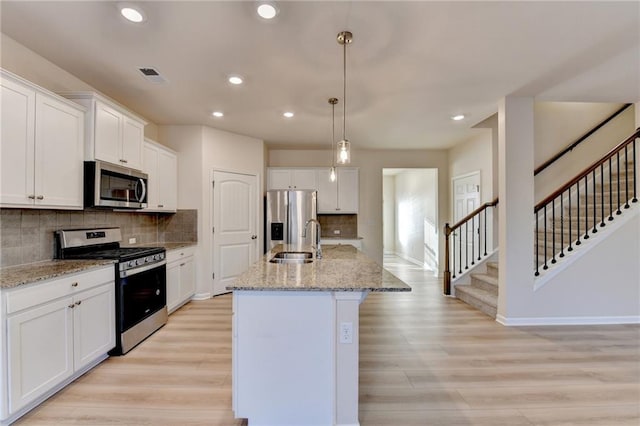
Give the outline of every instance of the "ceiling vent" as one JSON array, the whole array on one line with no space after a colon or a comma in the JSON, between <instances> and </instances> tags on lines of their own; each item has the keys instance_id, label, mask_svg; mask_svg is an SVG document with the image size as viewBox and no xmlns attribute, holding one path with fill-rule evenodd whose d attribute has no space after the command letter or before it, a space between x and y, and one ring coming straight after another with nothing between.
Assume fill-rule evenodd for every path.
<instances>
[{"instance_id":1,"label":"ceiling vent","mask_svg":"<svg viewBox=\"0 0 640 426\"><path fill-rule=\"evenodd\" d=\"M161 75L160 74L156 69L149 67L141 67L140 66L139 71L143 74L144 78L151 82L156 83L164 83L168 81L168 80Z\"/></svg>"}]
</instances>

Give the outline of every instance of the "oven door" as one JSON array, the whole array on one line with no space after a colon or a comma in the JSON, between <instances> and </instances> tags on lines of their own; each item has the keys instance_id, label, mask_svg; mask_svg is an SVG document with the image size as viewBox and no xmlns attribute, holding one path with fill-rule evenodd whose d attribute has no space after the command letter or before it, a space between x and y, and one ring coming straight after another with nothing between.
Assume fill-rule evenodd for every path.
<instances>
[{"instance_id":1,"label":"oven door","mask_svg":"<svg viewBox=\"0 0 640 426\"><path fill-rule=\"evenodd\" d=\"M119 323L119 333L124 332L166 306L166 263L162 262L136 269L125 271L120 273L119 293L119 311L118 315Z\"/></svg>"}]
</instances>

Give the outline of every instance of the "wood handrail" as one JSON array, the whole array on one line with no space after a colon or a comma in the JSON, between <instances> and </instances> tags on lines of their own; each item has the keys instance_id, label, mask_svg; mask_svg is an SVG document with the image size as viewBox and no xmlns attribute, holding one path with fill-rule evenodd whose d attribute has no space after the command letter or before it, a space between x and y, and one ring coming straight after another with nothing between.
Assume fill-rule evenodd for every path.
<instances>
[{"instance_id":1,"label":"wood handrail","mask_svg":"<svg viewBox=\"0 0 640 426\"><path fill-rule=\"evenodd\" d=\"M604 126L610 121L616 117L625 110L633 104L627 103L622 107L615 112L585 134L549 159L543 163L534 170L534 176L538 175L541 172L547 168L558 160L566 154L570 152L585 140L598 130Z\"/></svg>"},{"instance_id":2,"label":"wood handrail","mask_svg":"<svg viewBox=\"0 0 640 426\"><path fill-rule=\"evenodd\" d=\"M587 175L597 169L602 164L611 158L624 147L640 136L640 127L633 134L610 150L606 155L585 169L564 185L535 205L534 212L535 213L542 209L546 205L566 191L569 188L581 180Z\"/></svg>"},{"instance_id":3,"label":"wood handrail","mask_svg":"<svg viewBox=\"0 0 640 426\"><path fill-rule=\"evenodd\" d=\"M497 196L495 199L489 202L483 204L463 218L457 222L453 226L449 226L445 228L446 235L448 235L456 229L463 225L463 224L469 220L474 216L478 214L484 210L489 207L493 207L498 204L499 200Z\"/></svg>"}]
</instances>

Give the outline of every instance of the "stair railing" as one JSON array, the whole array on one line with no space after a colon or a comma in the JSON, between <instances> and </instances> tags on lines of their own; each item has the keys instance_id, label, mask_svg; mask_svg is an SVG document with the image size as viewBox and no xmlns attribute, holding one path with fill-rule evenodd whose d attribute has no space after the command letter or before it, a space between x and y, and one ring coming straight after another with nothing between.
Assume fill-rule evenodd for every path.
<instances>
[{"instance_id":1,"label":"stair railing","mask_svg":"<svg viewBox=\"0 0 640 426\"><path fill-rule=\"evenodd\" d=\"M451 226L447 222L445 225L445 258L443 291L445 295L451 295L451 280L456 277L456 268L460 274L478 261L487 256L487 209L494 207L498 204L498 197L492 201L485 203ZM454 250L450 250L453 245Z\"/></svg>"},{"instance_id":2,"label":"stair railing","mask_svg":"<svg viewBox=\"0 0 640 426\"><path fill-rule=\"evenodd\" d=\"M546 270L567 252L571 252L594 234L616 216L621 214L623 209L630 208L630 203L638 202L637 191L636 139L640 138L640 127L633 134L607 153L604 157L585 169L570 181L534 206L535 222L535 276L540 276L540 268Z\"/></svg>"}]
</instances>

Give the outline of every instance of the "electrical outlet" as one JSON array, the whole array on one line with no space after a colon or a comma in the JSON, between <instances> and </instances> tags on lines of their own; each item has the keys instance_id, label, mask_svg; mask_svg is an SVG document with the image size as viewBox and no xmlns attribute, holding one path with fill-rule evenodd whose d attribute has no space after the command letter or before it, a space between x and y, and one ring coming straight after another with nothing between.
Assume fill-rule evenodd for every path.
<instances>
[{"instance_id":1,"label":"electrical outlet","mask_svg":"<svg viewBox=\"0 0 640 426\"><path fill-rule=\"evenodd\" d=\"M353 323L351 322L344 322L340 323L340 343L345 344L352 344L353 342Z\"/></svg>"},{"instance_id":2,"label":"electrical outlet","mask_svg":"<svg viewBox=\"0 0 640 426\"><path fill-rule=\"evenodd\" d=\"M342 232L338 229L336 230L334 230L333 233L335 235L340 235L341 233Z\"/></svg>"},{"instance_id":3,"label":"electrical outlet","mask_svg":"<svg viewBox=\"0 0 640 426\"><path fill-rule=\"evenodd\" d=\"M133 238L129 238L128 241L129 244L134 244L138 241L137 240L134 236Z\"/></svg>"}]
</instances>

